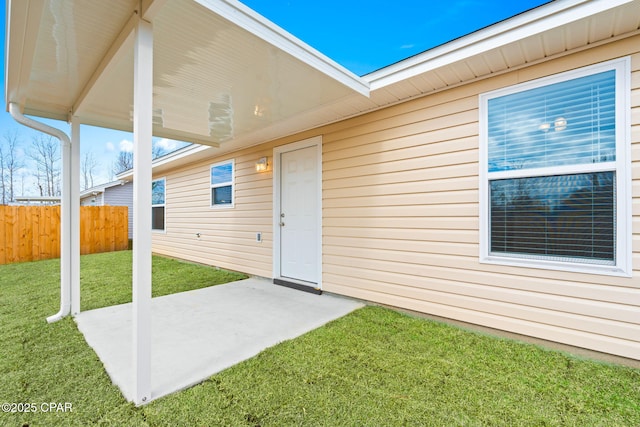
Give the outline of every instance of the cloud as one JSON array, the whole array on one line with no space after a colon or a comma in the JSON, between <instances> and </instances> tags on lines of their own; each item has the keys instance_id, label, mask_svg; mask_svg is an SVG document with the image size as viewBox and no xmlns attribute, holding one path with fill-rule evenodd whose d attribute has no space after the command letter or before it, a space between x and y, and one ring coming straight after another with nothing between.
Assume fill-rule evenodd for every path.
<instances>
[{"instance_id":1,"label":"cloud","mask_svg":"<svg viewBox=\"0 0 640 427\"><path fill-rule=\"evenodd\" d=\"M175 150L178 146L178 142L177 141L165 138L162 138L155 143L156 145L166 151L171 151Z\"/></svg>"},{"instance_id":2,"label":"cloud","mask_svg":"<svg viewBox=\"0 0 640 427\"><path fill-rule=\"evenodd\" d=\"M113 143L111 142L107 142L105 145L106 150L110 152L115 151L115 147Z\"/></svg>"},{"instance_id":3,"label":"cloud","mask_svg":"<svg viewBox=\"0 0 640 427\"><path fill-rule=\"evenodd\" d=\"M134 149L133 142L125 139L121 141L120 141L119 145L120 151L127 152L133 152L133 147Z\"/></svg>"}]
</instances>

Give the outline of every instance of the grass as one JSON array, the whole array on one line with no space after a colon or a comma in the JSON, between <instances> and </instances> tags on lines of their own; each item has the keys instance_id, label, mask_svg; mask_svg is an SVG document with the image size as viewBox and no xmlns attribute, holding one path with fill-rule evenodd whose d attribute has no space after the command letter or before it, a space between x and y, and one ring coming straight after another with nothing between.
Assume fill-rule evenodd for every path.
<instances>
[{"instance_id":1,"label":"grass","mask_svg":"<svg viewBox=\"0 0 640 427\"><path fill-rule=\"evenodd\" d=\"M131 302L132 296L131 276L132 272L131 251L120 251L81 257L81 310L85 311L102 307ZM244 274L204 266L179 260L154 255L152 263L153 284L152 291L152 297L161 296L230 282L246 278Z\"/></svg>"},{"instance_id":2,"label":"grass","mask_svg":"<svg viewBox=\"0 0 640 427\"><path fill-rule=\"evenodd\" d=\"M101 364L70 318L48 326L43 318L58 310L58 264L56 260L0 266L0 402L35 403L39 410L34 413L0 413L0 426L80 426L84 425L125 426L397 426L640 426L640 370L586 360L527 344L492 337L376 307L366 307L299 338L278 345L187 390L165 397L139 409L124 400L117 388L112 385ZM85 256L82 260L83 310L130 300L130 252ZM154 296L204 286L237 276L205 267L163 258L154 258ZM72 412L44 412L39 408L42 402L71 402Z\"/></svg>"}]
</instances>

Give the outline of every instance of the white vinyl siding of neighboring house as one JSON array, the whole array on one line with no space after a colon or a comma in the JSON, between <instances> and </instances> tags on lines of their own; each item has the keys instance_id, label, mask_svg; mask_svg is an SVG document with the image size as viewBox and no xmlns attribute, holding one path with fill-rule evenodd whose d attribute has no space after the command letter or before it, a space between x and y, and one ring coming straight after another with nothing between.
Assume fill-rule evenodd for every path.
<instances>
[{"instance_id":1,"label":"white vinyl siding of neighboring house","mask_svg":"<svg viewBox=\"0 0 640 427\"><path fill-rule=\"evenodd\" d=\"M83 206L100 206L104 205L103 200L103 192L99 192L95 195L92 195L92 194L86 197L81 198L80 205Z\"/></svg>"}]
</instances>

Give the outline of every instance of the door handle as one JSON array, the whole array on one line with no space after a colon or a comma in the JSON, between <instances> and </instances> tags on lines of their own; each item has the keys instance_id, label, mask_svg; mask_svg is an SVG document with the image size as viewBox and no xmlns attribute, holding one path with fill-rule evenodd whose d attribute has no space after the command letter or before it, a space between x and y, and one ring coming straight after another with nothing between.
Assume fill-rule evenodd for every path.
<instances>
[{"instance_id":1,"label":"door handle","mask_svg":"<svg viewBox=\"0 0 640 427\"><path fill-rule=\"evenodd\" d=\"M280 226L283 227L285 226L285 223L284 222L280 222Z\"/></svg>"}]
</instances>

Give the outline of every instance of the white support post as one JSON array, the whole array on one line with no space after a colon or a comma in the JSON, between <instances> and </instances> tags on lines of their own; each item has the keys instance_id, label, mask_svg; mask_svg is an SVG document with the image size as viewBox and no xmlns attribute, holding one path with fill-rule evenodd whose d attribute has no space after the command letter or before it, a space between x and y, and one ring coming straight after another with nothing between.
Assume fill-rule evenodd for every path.
<instances>
[{"instance_id":1,"label":"white support post","mask_svg":"<svg viewBox=\"0 0 640 427\"><path fill-rule=\"evenodd\" d=\"M70 212L71 216L70 233L70 258L71 302L71 314L76 315L80 313L80 120L76 117L72 117L71 124L71 153L70 176L71 180L70 187Z\"/></svg>"},{"instance_id":2,"label":"white support post","mask_svg":"<svg viewBox=\"0 0 640 427\"><path fill-rule=\"evenodd\" d=\"M151 229L152 145L153 66L153 33L152 24L141 19L137 23L135 33L134 68L134 111L133 118L134 140L134 170L133 179L134 183L133 268L133 341L134 403L138 406L149 401L151 397L151 289L152 282L151 271Z\"/></svg>"}]
</instances>

